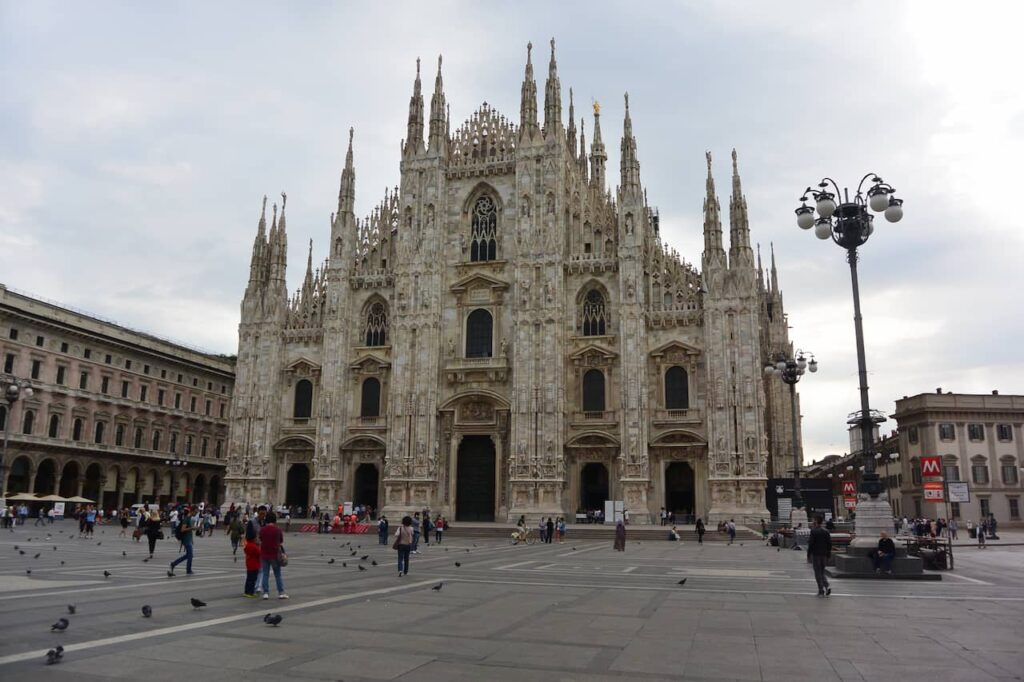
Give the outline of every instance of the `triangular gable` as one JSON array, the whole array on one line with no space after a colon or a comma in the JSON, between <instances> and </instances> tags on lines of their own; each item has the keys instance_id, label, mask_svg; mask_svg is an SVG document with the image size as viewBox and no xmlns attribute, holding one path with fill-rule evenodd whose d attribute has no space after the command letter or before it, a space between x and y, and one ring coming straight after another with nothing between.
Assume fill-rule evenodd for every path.
<instances>
[{"instance_id":1,"label":"triangular gable","mask_svg":"<svg viewBox=\"0 0 1024 682\"><path fill-rule=\"evenodd\" d=\"M449 289L455 293L461 293L473 288L489 288L495 291L502 291L508 289L509 285L507 283L482 273L473 273L455 282Z\"/></svg>"},{"instance_id":2,"label":"triangular gable","mask_svg":"<svg viewBox=\"0 0 1024 682\"><path fill-rule=\"evenodd\" d=\"M286 370L294 372L300 372L303 368L307 368L307 371L319 371L321 368L320 364L304 356L301 356L286 366Z\"/></svg>"},{"instance_id":3,"label":"triangular gable","mask_svg":"<svg viewBox=\"0 0 1024 682\"><path fill-rule=\"evenodd\" d=\"M570 359L577 360L595 353L599 355L606 360L611 360L619 356L615 351L593 344L589 344L570 355Z\"/></svg>"},{"instance_id":4,"label":"triangular gable","mask_svg":"<svg viewBox=\"0 0 1024 682\"><path fill-rule=\"evenodd\" d=\"M350 364L350 369L358 371L363 369L368 365L372 363L379 369L386 369L390 368L391 364L385 357L372 352L366 352L359 356L355 361Z\"/></svg>"},{"instance_id":5,"label":"triangular gable","mask_svg":"<svg viewBox=\"0 0 1024 682\"><path fill-rule=\"evenodd\" d=\"M661 357L673 352L680 352L686 355L699 355L704 352L700 349L679 341L673 340L651 351L650 354L653 357Z\"/></svg>"}]
</instances>

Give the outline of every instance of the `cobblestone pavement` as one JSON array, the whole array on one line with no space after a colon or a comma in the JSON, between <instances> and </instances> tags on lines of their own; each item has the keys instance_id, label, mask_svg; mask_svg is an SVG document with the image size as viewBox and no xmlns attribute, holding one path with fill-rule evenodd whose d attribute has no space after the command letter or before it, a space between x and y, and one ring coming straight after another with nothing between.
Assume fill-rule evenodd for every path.
<instances>
[{"instance_id":1,"label":"cobblestone pavement","mask_svg":"<svg viewBox=\"0 0 1024 682\"><path fill-rule=\"evenodd\" d=\"M76 529L68 521L47 529L28 527L0 534L0 680L17 680L247 680L588 680L736 679L747 680L984 680L1024 678L1024 547L957 552L956 569L940 582L834 581L832 597L820 599L802 553L765 547L758 541L733 545L630 541L625 553L613 552L610 542L585 541L513 547L496 541L449 538L414 555L410 576L398 578L392 549L376 544L376 536L286 536L291 561L284 574L290 601L242 599L243 557L236 564L224 534L196 540L196 576L166 578L167 562L177 555L174 541L160 542L154 562L144 562L145 546L117 536L119 528L104 526L91 541L68 537ZM61 643L65 651L63 662L47 667L44 652ZM261 618L270 611L285 617L280 627L265 626ZM71 621L65 633L49 631L59 616ZM188 604L192 596L209 604L198 611ZM142 604L152 605L152 619L140 615Z\"/></svg>"}]
</instances>

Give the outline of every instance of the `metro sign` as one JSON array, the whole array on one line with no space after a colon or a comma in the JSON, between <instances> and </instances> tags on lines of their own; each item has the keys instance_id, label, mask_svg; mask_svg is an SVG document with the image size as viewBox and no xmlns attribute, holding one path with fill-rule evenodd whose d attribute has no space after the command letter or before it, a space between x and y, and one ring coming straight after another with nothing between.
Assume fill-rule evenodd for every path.
<instances>
[{"instance_id":1,"label":"metro sign","mask_svg":"<svg viewBox=\"0 0 1024 682\"><path fill-rule=\"evenodd\" d=\"M843 492L844 496L856 497L856 481L844 481L843 486Z\"/></svg>"},{"instance_id":2,"label":"metro sign","mask_svg":"<svg viewBox=\"0 0 1024 682\"><path fill-rule=\"evenodd\" d=\"M941 458L936 456L921 457L921 467L922 477L942 477Z\"/></svg>"},{"instance_id":3,"label":"metro sign","mask_svg":"<svg viewBox=\"0 0 1024 682\"><path fill-rule=\"evenodd\" d=\"M926 501L937 502L943 502L945 498L944 493L943 484L940 482L924 482L924 498Z\"/></svg>"}]
</instances>

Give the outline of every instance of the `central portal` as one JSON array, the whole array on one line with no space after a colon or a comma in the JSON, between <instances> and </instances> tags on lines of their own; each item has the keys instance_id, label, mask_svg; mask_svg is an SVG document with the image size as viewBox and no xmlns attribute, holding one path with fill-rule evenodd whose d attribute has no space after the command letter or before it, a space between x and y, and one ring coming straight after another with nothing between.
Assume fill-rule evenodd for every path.
<instances>
[{"instance_id":1,"label":"central portal","mask_svg":"<svg viewBox=\"0 0 1024 682\"><path fill-rule=\"evenodd\" d=\"M608 470L604 464L591 462L586 464L581 470L580 481L580 511L595 511L604 509L605 501L610 499L609 490L609 479Z\"/></svg>"},{"instance_id":2,"label":"central portal","mask_svg":"<svg viewBox=\"0 0 1024 682\"><path fill-rule=\"evenodd\" d=\"M489 436L472 435L463 437L458 450L456 480L456 521L480 521L493 522L495 517L495 445Z\"/></svg>"},{"instance_id":3,"label":"central portal","mask_svg":"<svg viewBox=\"0 0 1024 682\"><path fill-rule=\"evenodd\" d=\"M675 513L677 518L684 523L693 523L692 518L694 514L695 498L694 472L688 462L673 462L668 465L665 471L665 507L666 511Z\"/></svg>"},{"instance_id":4,"label":"central portal","mask_svg":"<svg viewBox=\"0 0 1024 682\"><path fill-rule=\"evenodd\" d=\"M286 496L285 503L287 507L308 507L309 497L309 486L310 476L309 467L303 463L291 464L287 474Z\"/></svg>"}]
</instances>

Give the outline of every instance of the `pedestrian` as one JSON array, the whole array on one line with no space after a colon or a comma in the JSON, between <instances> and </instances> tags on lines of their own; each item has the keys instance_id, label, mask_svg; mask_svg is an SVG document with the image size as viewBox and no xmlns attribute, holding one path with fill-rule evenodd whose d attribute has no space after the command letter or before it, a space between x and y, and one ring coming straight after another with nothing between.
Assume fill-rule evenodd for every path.
<instances>
[{"instance_id":1,"label":"pedestrian","mask_svg":"<svg viewBox=\"0 0 1024 682\"><path fill-rule=\"evenodd\" d=\"M36 520L34 526L45 525L46 513L45 508L41 506L37 511L37 515Z\"/></svg>"},{"instance_id":2,"label":"pedestrian","mask_svg":"<svg viewBox=\"0 0 1024 682\"><path fill-rule=\"evenodd\" d=\"M260 545L254 540L245 540L243 550L245 557L246 578L244 587L243 596L250 598L257 598L257 579L260 574L261 563L260 554Z\"/></svg>"},{"instance_id":3,"label":"pedestrian","mask_svg":"<svg viewBox=\"0 0 1024 682\"><path fill-rule=\"evenodd\" d=\"M430 542L430 534L432 526L429 510L425 510L422 519L422 536L426 545L429 546Z\"/></svg>"},{"instance_id":4,"label":"pedestrian","mask_svg":"<svg viewBox=\"0 0 1024 682\"><path fill-rule=\"evenodd\" d=\"M378 539L380 545L386 545L388 534L388 522L385 516L382 515L378 522Z\"/></svg>"},{"instance_id":5,"label":"pedestrian","mask_svg":"<svg viewBox=\"0 0 1024 682\"><path fill-rule=\"evenodd\" d=\"M241 521L236 515L234 515L227 527L227 534L229 535L232 547L232 554L236 555L239 543L245 532L245 530ZM258 566L256 570L258 571Z\"/></svg>"},{"instance_id":6,"label":"pedestrian","mask_svg":"<svg viewBox=\"0 0 1024 682\"><path fill-rule=\"evenodd\" d=\"M538 523L538 530L539 538L541 543L546 543L546 534L547 526L542 516Z\"/></svg>"},{"instance_id":7,"label":"pedestrian","mask_svg":"<svg viewBox=\"0 0 1024 682\"><path fill-rule=\"evenodd\" d=\"M976 528L977 545L980 550L986 548L985 529L986 521L983 520L981 525Z\"/></svg>"},{"instance_id":8,"label":"pedestrian","mask_svg":"<svg viewBox=\"0 0 1024 682\"><path fill-rule=\"evenodd\" d=\"M193 549L193 540L196 520L186 507L180 516L175 538L179 540L180 548L184 548L184 554L171 562L167 573L168 577L174 577L174 568L183 561L186 562L186 575L193 575L192 564L194 554Z\"/></svg>"},{"instance_id":9,"label":"pedestrian","mask_svg":"<svg viewBox=\"0 0 1024 682\"><path fill-rule=\"evenodd\" d=\"M555 527L555 525L552 518L549 516L545 525L545 541L548 545L552 543Z\"/></svg>"},{"instance_id":10,"label":"pedestrian","mask_svg":"<svg viewBox=\"0 0 1024 682\"><path fill-rule=\"evenodd\" d=\"M412 524L412 529L413 535L411 545L411 554L418 554L418 547L421 530L420 512L416 512L411 520ZM404 517L403 519L403 526L404 524Z\"/></svg>"},{"instance_id":11,"label":"pedestrian","mask_svg":"<svg viewBox=\"0 0 1024 682\"><path fill-rule=\"evenodd\" d=\"M703 545L703 539L706 529L702 518L698 517L696 520L695 527L698 537L698 544Z\"/></svg>"},{"instance_id":12,"label":"pedestrian","mask_svg":"<svg viewBox=\"0 0 1024 682\"><path fill-rule=\"evenodd\" d=\"M407 515L402 518L401 524L396 531L394 538L393 549L397 550L398 570L398 578L408 574L411 553L414 541L413 519Z\"/></svg>"},{"instance_id":13,"label":"pedestrian","mask_svg":"<svg viewBox=\"0 0 1024 682\"><path fill-rule=\"evenodd\" d=\"M557 524L558 541L561 545L564 541L566 530L566 523L564 517L559 517Z\"/></svg>"},{"instance_id":14,"label":"pedestrian","mask_svg":"<svg viewBox=\"0 0 1024 682\"><path fill-rule=\"evenodd\" d=\"M614 542L613 547L616 551L625 551L626 537L626 529L623 520L619 520L616 525Z\"/></svg>"},{"instance_id":15,"label":"pedestrian","mask_svg":"<svg viewBox=\"0 0 1024 682\"><path fill-rule=\"evenodd\" d=\"M957 522L955 518L951 518L948 522L948 533L951 540L957 540L958 538L957 534L958 526Z\"/></svg>"},{"instance_id":16,"label":"pedestrian","mask_svg":"<svg viewBox=\"0 0 1024 682\"><path fill-rule=\"evenodd\" d=\"M273 571L279 599L288 599L282 577L282 564L287 562L287 557L284 551L283 542L284 537L282 530L276 525L277 515L271 510L265 517L265 525L260 529L259 536L262 582L263 600L269 599L269 573Z\"/></svg>"},{"instance_id":17,"label":"pedestrian","mask_svg":"<svg viewBox=\"0 0 1024 682\"><path fill-rule=\"evenodd\" d=\"M736 535L736 527L733 519L730 519L726 524L726 530L728 534L729 538L728 544L732 545L735 539Z\"/></svg>"},{"instance_id":18,"label":"pedestrian","mask_svg":"<svg viewBox=\"0 0 1024 682\"><path fill-rule=\"evenodd\" d=\"M446 526L446 522L444 518L439 514L434 522L435 541L439 546L442 541L442 536Z\"/></svg>"},{"instance_id":19,"label":"pedestrian","mask_svg":"<svg viewBox=\"0 0 1024 682\"><path fill-rule=\"evenodd\" d=\"M119 537L127 537L127 529L129 524L129 520L127 510L123 510L119 515L119 519L121 528L119 535Z\"/></svg>"},{"instance_id":20,"label":"pedestrian","mask_svg":"<svg viewBox=\"0 0 1024 682\"><path fill-rule=\"evenodd\" d=\"M666 511L664 507L660 507L660 516L661 526L665 526L667 524L668 516Z\"/></svg>"},{"instance_id":21,"label":"pedestrian","mask_svg":"<svg viewBox=\"0 0 1024 682\"><path fill-rule=\"evenodd\" d=\"M760 522L762 535L762 540L767 540L768 534L768 529L765 520L761 518Z\"/></svg>"},{"instance_id":22,"label":"pedestrian","mask_svg":"<svg viewBox=\"0 0 1024 682\"><path fill-rule=\"evenodd\" d=\"M813 527L810 533L807 546L807 555L813 566L814 575L818 588L818 596L827 596L831 595L831 589L825 573L825 569L831 555L831 535L826 529L822 528L820 516L814 519Z\"/></svg>"}]
</instances>

